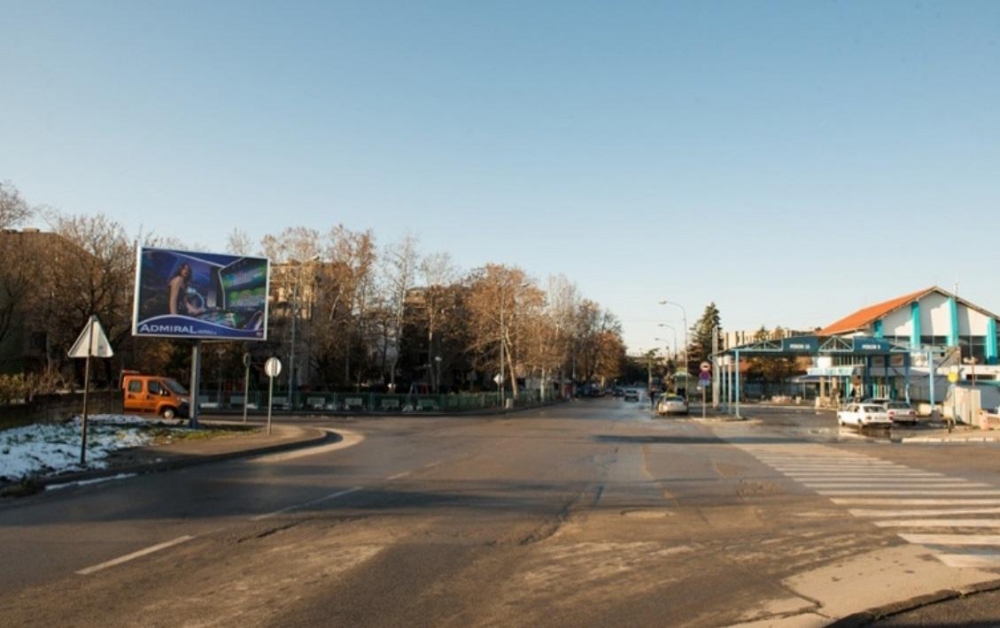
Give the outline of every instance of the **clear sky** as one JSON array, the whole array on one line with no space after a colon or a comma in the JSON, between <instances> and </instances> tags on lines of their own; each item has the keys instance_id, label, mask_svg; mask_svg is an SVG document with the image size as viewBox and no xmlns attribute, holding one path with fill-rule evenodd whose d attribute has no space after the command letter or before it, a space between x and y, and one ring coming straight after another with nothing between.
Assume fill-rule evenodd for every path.
<instances>
[{"instance_id":1,"label":"clear sky","mask_svg":"<svg viewBox=\"0 0 1000 628\"><path fill-rule=\"evenodd\" d=\"M106 214L134 234L149 232L220 252L235 225L255 240L289 227L372 229L383 246L415 234L423 253L448 252L463 271L492 262L519 266L542 283L560 273L621 320L631 352L664 345L666 322L682 334L681 308L657 303L669 299L685 309L689 325L714 301L726 330L823 326L864 306L938 284L993 312L1000 312L1000 262L997 221L1000 204L1000 1L737 1L377 1L0 0L0 180L11 181L29 201L73 214Z\"/></svg>"}]
</instances>

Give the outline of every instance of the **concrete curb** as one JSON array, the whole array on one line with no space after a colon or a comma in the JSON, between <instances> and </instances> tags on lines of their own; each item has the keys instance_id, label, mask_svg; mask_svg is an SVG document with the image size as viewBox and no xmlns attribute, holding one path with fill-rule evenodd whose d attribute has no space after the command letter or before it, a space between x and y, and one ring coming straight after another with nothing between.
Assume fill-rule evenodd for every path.
<instances>
[{"instance_id":1,"label":"concrete curb","mask_svg":"<svg viewBox=\"0 0 1000 628\"><path fill-rule=\"evenodd\" d=\"M171 450L169 446L164 448L164 453L172 457L151 462L89 470L35 478L30 480L32 485L42 488L125 475L137 475L172 470L210 463L268 454L315 446L340 441L340 435L331 430L308 427L282 426L281 429L298 431L302 434L277 442L248 443L245 447L230 447L220 451L214 451L211 442L198 443L198 451L187 450L182 446L178 446Z\"/></svg>"},{"instance_id":2,"label":"concrete curb","mask_svg":"<svg viewBox=\"0 0 1000 628\"><path fill-rule=\"evenodd\" d=\"M872 625L883 619L896 615L939 603L966 597L973 595L1000 590L1000 580L992 580L960 589L953 589L944 590L918 597L905 601L886 605L851 614L828 624L826 628L857 628Z\"/></svg>"}]
</instances>

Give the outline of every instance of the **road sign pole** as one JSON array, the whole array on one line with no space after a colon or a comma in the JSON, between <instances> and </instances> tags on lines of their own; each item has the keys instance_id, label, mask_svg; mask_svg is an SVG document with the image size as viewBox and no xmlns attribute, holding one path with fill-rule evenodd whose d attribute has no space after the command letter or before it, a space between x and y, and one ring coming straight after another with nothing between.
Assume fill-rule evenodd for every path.
<instances>
[{"instance_id":1,"label":"road sign pole","mask_svg":"<svg viewBox=\"0 0 1000 628\"><path fill-rule=\"evenodd\" d=\"M281 363L278 358L272 357L265 362L264 368L265 373L269 378L268 406L267 419L267 434L271 435L271 428L274 379L281 373Z\"/></svg>"},{"instance_id":2,"label":"road sign pole","mask_svg":"<svg viewBox=\"0 0 1000 628\"><path fill-rule=\"evenodd\" d=\"M272 407L273 391L274 381L274 377L270 375L269 380L268 410L267 419L267 434L271 435Z\"/></svg>"},{"instance_id":3,"label":"road sign pole","mask_svg":"<svg viewBox=\"0 0 1000 628\"><path fill-rule=\"evenodd\" d=\"M244 402L243 407L243 422L246 423L247 421L248 397L249 385L249 374L251 362L251 357L249 353L244 353L243 359L245 370Z\"/></svg>"},{"instance_id":4,"label":"road sign pole","mask_svg":"<svg viewBox=\"0 0 1000 628\"><path fill-rule=\"evenodd\" d=\"M86 463L87 430L88 428L88 402L89 392L90 364L91 360L89 354L85 361L85 374L84 391L82 421L82 432L80 463L83 467Z\"/></svg>"}]
</instances>

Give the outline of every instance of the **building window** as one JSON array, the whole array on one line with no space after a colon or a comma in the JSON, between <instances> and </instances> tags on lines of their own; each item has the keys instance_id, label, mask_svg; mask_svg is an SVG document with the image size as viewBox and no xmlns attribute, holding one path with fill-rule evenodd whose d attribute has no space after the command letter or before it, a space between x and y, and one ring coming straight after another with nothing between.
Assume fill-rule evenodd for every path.
<instances>
[{"instance_id":1,"label":"building window","mask_svg":"<svg viewBox=\"0 0 1000 628\"><path fill-rule=\"evenodd\" d=\"M970 358L974 358L977 364L986 364L986 356L985 337L981 336L964 337L959 340L962 360L965 360Z\"/></svg>"},{"instance_id":2,"label":"building window","mask_svg":"<svg viewBox=\"0 0 1000 628\"><path fill-rule=\"evenodd\" d=\"M948 346L948 336L921 336L921 345L944 346Z\"/></svg>"}]
</instances>

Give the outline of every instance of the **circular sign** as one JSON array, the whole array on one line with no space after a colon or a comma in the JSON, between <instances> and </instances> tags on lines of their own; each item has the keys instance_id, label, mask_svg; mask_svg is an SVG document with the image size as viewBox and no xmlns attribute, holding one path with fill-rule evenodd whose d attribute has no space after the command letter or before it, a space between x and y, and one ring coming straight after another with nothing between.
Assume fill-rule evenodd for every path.
<instances>
[{"instance_id":1,"label":"circular sign","mask_svg":"<svg viewBox=\"0 0 1000 628\"><path fill-rule=\"evenodd\" d=\"M948 373L947 378L950 383L954 383L958 381L958 373L953 371Z\"/></svg>"},{"instance_id":2,"label":"circular sign","mask_svg":"<svg viewBox=\"0 0 1000 628\"><path fill-rule=\"evenodd\" d=\"M711 365L709 362L705 361L700 364L700 367L701 371L706 373L711 371Z\"/></svg>"},{"instance_id":3,"label":"circular sign","mask_svg":"<svg viewBox=\"0 0 1000 628\"><path fill-rule=\"evenodd\" d=\"M278 376L280 373L282 368L281 361L275 357L271 357L265 362L264 369L266 375L272 378Z\"/></svg>"}]
</instances>

